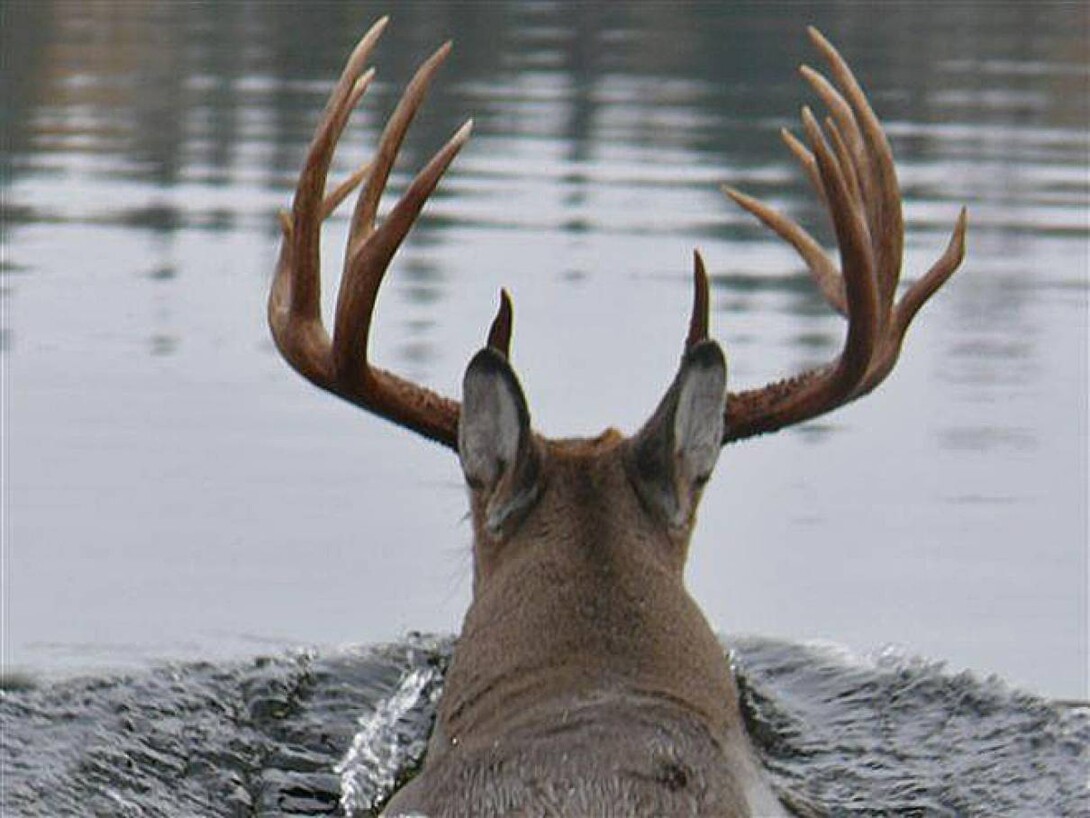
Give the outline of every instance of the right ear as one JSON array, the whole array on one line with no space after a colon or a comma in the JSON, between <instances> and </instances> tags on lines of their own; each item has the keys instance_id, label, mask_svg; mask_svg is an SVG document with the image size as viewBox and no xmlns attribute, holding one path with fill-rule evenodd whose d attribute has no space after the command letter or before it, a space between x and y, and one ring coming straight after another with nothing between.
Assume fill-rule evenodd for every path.
<instances>
[{"instance_id":1,"label":"right ear","mask_svg":"<svg viewBox=\"0 0 1090 818\"><path fill-rule=\"evenodd\" d=\"M651 418L632 439L630 445L631 467L635 485L646 505L673 529L684 529L691 525L703 487L709 478L719 455L723 434L727 369L722 349L714 341L703 340L686 351L674 381Z\"/></svg>"},{"instance_id":2,"label":"right ear","mask_svg":"<svg viewBox=\"0 0 1090 818\"><path fill-rule=\"evenodd\" d=\"M518 379L504 356L491 347L485 347L474 356L465 371L458 434L458 451L465 479L470 488L484 503L484 524L493 536L499 536L508 524L515 522L537 497L539 456L533 443L528 408Z\"/></svg>"}]
</instances>

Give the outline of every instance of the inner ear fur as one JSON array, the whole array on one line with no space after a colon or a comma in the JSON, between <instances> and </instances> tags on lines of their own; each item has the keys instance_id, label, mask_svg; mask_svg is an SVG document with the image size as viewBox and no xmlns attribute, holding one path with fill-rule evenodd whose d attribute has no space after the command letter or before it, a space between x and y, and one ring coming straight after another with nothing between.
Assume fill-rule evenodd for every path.
<instances>
[{"instance_id":1,"label":"inner ear fur","mask_svg":"<svg viewBox=\"0 0 1090 818\"><path fill-rule=\"evenodd\" d=\"M485 502L485 524L492 534L497 535L536 499L540 460L530 427L530 417L523 391L513 370L504 356L491 347L484 347L472 358L465 372L458 435L458 452L467 485Z\"/></svg>"},{"instance_id":2,"label":"inner ear fur","mask_svg":"<svg viewBox=\"0 0 1090 818\"><path fill-rule=\"evenodd\" d=\"M637 489L645 504L672 528L684 528L690 524L703 486L711 475L719 454L723 432L727 369L724 354L716 342L708 340L699 343L686 351L674 380L652 416L631 441L630 466Z\"/></svg>"}]
</instances>

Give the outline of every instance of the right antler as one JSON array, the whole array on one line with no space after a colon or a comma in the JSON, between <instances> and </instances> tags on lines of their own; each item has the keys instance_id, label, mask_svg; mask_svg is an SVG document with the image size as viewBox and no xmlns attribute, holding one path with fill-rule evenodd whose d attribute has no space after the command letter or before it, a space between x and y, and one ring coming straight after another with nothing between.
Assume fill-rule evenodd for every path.
<instances>
[{"instance_id":1,"label":"right antler","mask_svg":"<svg viewBox=\"0 0 1090 818\"><path fill-rule=\"evenodd\" d=\"M724 185L724 192L795 248L808 267L828 303L849 320L844 349L836 361L790 379L728 396L724 443L766 433L821 415L871 391L886 377L895 364L909 323L926 300L952 275L963 259L967 212L962 208L948 247L931 269L894 304L901 268L904 234L900 195L890 147L879 122L845 60L815 28L808 29L812 41L827 60L835 85L805 65L799 70L832 112L822 129L807 107L801 113L811 152L786 130L781 134L829 210L840 251L841 267L839 272L819 244L798 224L753 198Z\"/></svg>"},{"instance_id":2,"label":"right antler","mask_svg":"<svg viewBox=\"0 0 1090 818\"><path fill-rule=\"evenodd\" d=\"M298 372L318 386L372 412L455 449L460 404L367 363L368 336L377 293L389 263L451 161L468 139L473 121L467 121L420 172L380 226L376 227L378 205L403 139L433 77L450 50L450 42L442 46L419 68L385 126L375 158L326 196L325 185L334 149L352 110L369 86L375 72L363 67L388 22L385 16L372 26L352 52L317 127L296 190L291 213L281 213L283 243L268 303L268 317L274 340L282 355ZM360 194L351 221L337 303L332 341L324 328L320 312L320 270L319 239L322 222L364 178L367 182ZM489 341L506 349L510 329L509 306L505 300Z\"/></svg>"}]
</instances>

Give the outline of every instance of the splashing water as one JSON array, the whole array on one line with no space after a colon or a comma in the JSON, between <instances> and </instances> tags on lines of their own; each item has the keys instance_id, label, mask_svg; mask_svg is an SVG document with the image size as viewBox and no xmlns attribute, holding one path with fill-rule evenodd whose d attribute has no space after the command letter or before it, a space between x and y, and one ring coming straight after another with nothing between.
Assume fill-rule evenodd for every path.
<instances>
[{"instance_id":1,"label":"splashing water","mask_svg":"<svg viewBox=\"0 0 1090 818\"><path fill-rule=\"evenodd\" d=\"M392 645L259 659L237 664L193 663L122 676L90 677L34 686L26 681L0 690L0 814L18 816L153 815L157 816L352 815L369 818L417 771L423 758L454 640L416 636ZM748 729L777 794L800 815L841 816L1077 817L1090 815L1090 708L1083 703L1057 703L1011 688L998 679L948 672L941 664L893 650L860 657L835 646L734 638L729 645Z\"/></svg>"},{"instance_id":2,"label":"splashing water","mask_svg":"<svg viewBox=\"0 0 1090 818\"><path fill-rule=\"evenodd\" d=\"M353 815L366 811L374 811L393 793L400 779L405 777L404 771L414 769L425 752L428 734L420 732L418 723L409 717L423 710L434 712L442 687L442 672L435 664L411 669L402 679L391 696L378 704L373 712L359 718L360 729L343 759L336 765L335 770L341 777L341 805L346 814Z\"/></svg>"}]
</instances>

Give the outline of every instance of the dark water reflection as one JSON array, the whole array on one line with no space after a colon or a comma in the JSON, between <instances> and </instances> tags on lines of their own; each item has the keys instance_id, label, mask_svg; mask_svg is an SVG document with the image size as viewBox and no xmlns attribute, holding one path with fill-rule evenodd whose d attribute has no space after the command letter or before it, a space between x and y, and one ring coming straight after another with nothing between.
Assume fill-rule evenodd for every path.
<instances>
[{"instance_id":1,"label":"dark water reflection","mask_svg":"<svg viewBox=\"0 0 1090 818\"><path fill-rule=\"evenodd\" d=\"M970 262L925 315L892 382L869 402L776 439L729 449L707 500L690 579L713 621L724 630L831 639L864 651L889 642L1067 697L1086 697L1087 50L1087 12L1078 4L951 4L475 3L65 3L40 0L2 6L2 349L6 395L5 662L45 670L129 663L146 657L239 654L253 644L388 639L408 626L453 631L466 598L463 505L454 462L305 388L272 354L261 310L282 208L330 82L358 34L381 12L395 15L378 58L379 76L335 165L341 175L354 166L419 59L449 36L457 47L408 140L395 188L470 114L476 133L402 253L380 309L378 351L384 361L449 393L479 338L500 284L513 288L520 311L516 356L543 431L591 433L612 422L630 430L643 418L672 369L686 309L689 248L699 243L713 268L717 333L729 350L734 383L749 386L830 357L841 335L792 256L719 198L722 179L771 200L823 235L823 218L775 136L808 97L792 67L811 58L802 26L816 22L850 58L889 127L906 196L908 278L939 253L960 203L972 212ZM326 260L333 269L344 221L333 222Z\"/></svg>"}]
</instances>

